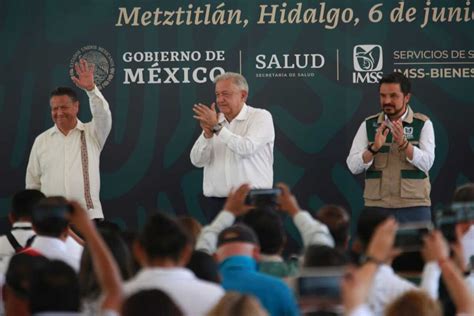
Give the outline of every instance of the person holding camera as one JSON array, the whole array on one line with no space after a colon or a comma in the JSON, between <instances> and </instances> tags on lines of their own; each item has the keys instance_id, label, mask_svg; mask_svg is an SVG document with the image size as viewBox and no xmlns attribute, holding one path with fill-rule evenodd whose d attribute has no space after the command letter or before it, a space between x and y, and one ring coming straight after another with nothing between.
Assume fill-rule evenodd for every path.
<instances>
[{"instance_id":1,"label":"person holding camera","mask_svg":"<svg viewBox=\"0 0 474 316\"><path fill-rule=\"evenodd\" d=\"M385 76L379 82L380 105L383 111L367 118L360 126L354 139L347 161L347 165L353 174L359 174L365 171L365 185L364 194L365 206L383 210L389 210L398 222L431 221L430 181L428 173L433 164L435 156L435 142L433 125L427 116L420 113L415 113L408 104L411 96L411 85L409 81L403 74L396 72Z\"/></svg>"},{"instance_id":2,"label":"person holding camera","mask_svg":"<svg viewBox=\"0 0 474 316\"><path fill-rule=\"evenodd\" d=\"M209 107L200 103L193 106L194 118L199 121L202 132L191 150L190 158L193 165L200 168L204 168L203 189L204 199L202 206L209 220L212 220L221 209L229 192L244 183L249 183L252 188L271 188L273 184L273 152L275 135L272 117L267 110L254 108L246 104L249 89L246 79L240 74L228 72L215 77L215 90L216 102ZM216 111L216 104L219 112Z\"/></svg>"}]
</instances>

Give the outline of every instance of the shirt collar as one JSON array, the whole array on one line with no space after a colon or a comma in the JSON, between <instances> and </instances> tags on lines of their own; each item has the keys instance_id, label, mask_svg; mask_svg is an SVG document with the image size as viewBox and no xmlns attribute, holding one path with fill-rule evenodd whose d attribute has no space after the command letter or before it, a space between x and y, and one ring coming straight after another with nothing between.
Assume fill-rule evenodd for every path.
<instances>
[{"instance_id":1,"label":"shirt collar","mask_svg":"<svg viewBox=\"0 0 474 316\"><path fill-rule=\"evenodd\" d=\"M32 229L32 225L31 222L20 221L18 222L13 223L12 228L28 228Z\"/></svg>"},{"instance_id":2,"label":"shirt collar","mask_svg":"<svg viewBox=\"0 0 474 316\"><path fill-rule=\"evenodd\" d=\"M283 258L281 256L277 255L266 255L261 253L260 256L259 261L262 262L284 262Z\"/></svg>"},{"instance_id":3,"label":"shirt collar","mask_svg":"<svg viewBox=\"0 0 474 316\"><path fill-rule=\"evenodd\" d=\"M66 251L66 245L64 241L58 238L43 236L37 235L34 240L32 246L34 248L39 250L43 250L48 251L46 250L54 248L56 249L60 249L64 251Z\"/></svg>"},{"instance_id":4,"label":"shirt collar","mask_svg":"<svg viewBox=\"0 0 474 316\"><path fill-rule=\"evenodd\" d=\"M82 122L78 119L77 118L77 123L76 125L71 131L76 129L80 131L84 131L85 130L85 126L83 122ZM52 127L50 131L50 135L52 135L56 133L62 133L59 129L56 124Z\"/></svg>"},{"instance_id":5,"label":"shirt collar","mask_svg":"<svg viewBox=\"0 0 474 316\"><path fill-rule=\"evenodd\" d=\"M410 123L414 122L413 121L413 112L410 106L407 103L407 107L406 110L400 119L405 122ZM381 112L378 118L378 122L380 125L383 121L388 119L387 115L383 112Z\"/></svg>"},{"instance_id":6,"label":"shirt collar","mask_svg":"<svg viewBox=\"0 0 474 316\"><path fill-rule=\"evenodd\" d=\"M247 119L249 114L249 109L246 103L244 103L244 104L237 116L233 119L239 121L243 121ZM225 121L226 120L224 115L223 113L219 113L218 119L218 123L221 123Z\"/></svg>"},{"instance_id":7,"label":"shirt collar","mask_svg":"<svg viewBox=\"0 0 474 316\"><path fill-rule=\"evenodd\" d=\"M255 260L251 257L247 256L231 256L220 263L219 268L222 269L228 269L237 268L241 270L252 270L256 271L257 269L257 264Z\"/></svg>"}]
</instances>

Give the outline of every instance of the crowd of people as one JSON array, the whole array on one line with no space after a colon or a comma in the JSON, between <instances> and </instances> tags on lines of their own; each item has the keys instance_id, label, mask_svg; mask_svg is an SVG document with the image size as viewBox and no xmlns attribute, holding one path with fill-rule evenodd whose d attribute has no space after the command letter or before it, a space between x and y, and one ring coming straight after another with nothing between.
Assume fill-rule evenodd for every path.
<instances>
[{"instance_id":1,"label":"crowd of people","mask_svg":"<svg viewBox=\"0 0 474 316\"><path fill-rule=\"evenodd\" d=\"M211 223L203 227L191 217L174 218L162 212L152 213L140 232L127 232L107 221L94 221L79 203L60 197L47 197L35 189L26 189L14 195L10 215L12 229L0 238L2 296L1 309L5 315L299 315L438 315L448 314L474 315L474 284L468 257L474 255L469 247L473 228L471 221L460 221L454 225L456 239L449 243L439 230L434 229L423 235L423 246L420 251L425 261L422 272L409 280L392 268L391 263L400 253L395 244L398 223L390 213L366 209L357 220L357 231L352 237L349 232L350 215L342 206L328 205L313 213L301 209L296 198L285 184L279 183L281 192L276 201L249 205L246 200L250 187L244 184L229 194L221 211ZM283 255L287 238L283 223L286 216L292 219L300 234L303 243L302 250L289 256ZM457 188L453 201L472 206L474 199L474 183ZM323 277L336 279L337 283L328 286ZM322 272L337 271L330 277Z\"/></svg>"}]
</instances>

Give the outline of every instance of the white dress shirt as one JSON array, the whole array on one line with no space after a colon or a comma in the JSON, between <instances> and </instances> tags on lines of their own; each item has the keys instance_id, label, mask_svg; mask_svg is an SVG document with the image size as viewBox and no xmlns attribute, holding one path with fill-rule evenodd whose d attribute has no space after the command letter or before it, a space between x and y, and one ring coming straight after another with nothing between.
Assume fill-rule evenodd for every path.
<instances>
[{"instance_id":1,"label":"white dress shirt","mask_svg":"<svg viewBox=\"0 0 474 316\"><path fill-rule=\"evenodd\" d=\"M413 158L411 161L407 156L407 161L427 174L432 166L435 158L435 139L433 126L431 120L426 120L420 133L419 148L417 146L413 146ZM350 152L346 162L350 170L354 174L358 174L367 170L373 164L373 159L367 163L363 163L363 155L369 145L366 127L366 122L364 121L360 126L354 138ZM409 114L407 110L401 118L402 121ZM388 119L386 115L384 119Z\"/></svg>"},{"instance_id":2,"label":"white dress shirt","mask_svg":"<svg viewBox=\"0 0 474 316\"><path fill-rule=\"evenodd\" d=\"M124 293L126 297L136 293L142 290L157 289L164 291L178 306L185 315L194 315L192 316L206 315L209 310L214 307L224 294L223 288L216 284L198 279L189 269L177 267L173 268L159 268L144 268L139 271L135 277L124 284Z\"/></svg>"},{"instance_id":3,"label":"white dress shirt","mask_svg":"<svg viewBox=\"0 0 474 316\"><path fill-rule=\"evenodd\" d=\"M31 151L26 174L26 188L40 190L47 196L63 196L69 199L77 200L86 209L84 190L83 171L81 157L81 132L84 131L87 145L90 192L94 208L89 210L89 217L94 218L104 218L99 197L100 185L100 172L99 168L100 154L111 128L112 120L109 105L96 86L93 91L86 91L89 98L90 107L93 118L89 123L83 123L78 120L76 127L65 136L56 125L41 134L36 138Z\"/></svg>"},{"instance_id":4,"label":"white dress shirt","mask_svg":"<svg viewBox=\"0 0 474 316\"><path fill-rule=\"evenodd\" d=\"M78 258L73 254L71 254L67 246L66 242L58 238L42 236L37 235L32 243L31 248L35 250L45 257L52 260L60 260L66 263L72 267L78 273L80 266L80 258Z\"/></svg>"},{"instance_id":5,"label":"white dress shirt","mask_svg":"<svg viewBox=\"0 0 474 316\"><path fill-rule=\"evenodd\" d=\"M406 292L412 290L421 289L427 292L434 301L438 298L439 278L441 274L439 266L434 262L425 264L425 265L422 275L422 279L419 287L395 274L391 266L387 265L381 265L376 272L368 297L367 303L368 305L375 315L383 315L386 307L395 299Z\"/></svg>"},{"instance_id":6,"label":"white dress shirt","mask_svg":"<svg viewBox=\"0 0 474 316\"><path fill-rule=\"evenodd\" d=\"M31 222L15 222L12 226L11 232L14 237L23 248L26 244L26 243L31 237L35 235L35 232L33 231ZM15 254L15 250L9 241L5 234L0 237L0 258L7 256L11 256L11 255Z\"/></svg>"},{"instance_id":7,"label":"white dress shirt","mask_svg":"<svg viewBox=\"0 0 474 316\"><path fill-rule=\"evenodd\" d=\"M238 115L229 123L220 112L218 120L223 126L219 133L208 139L202 133L195 143L190 154L191 162L195 167L204 167L203 192L206 197L227 197L232 188L236 188L244 183L249 183L252 188L271 188L273 184L273 151L275 135L272 117L268 111L251 107L245 104Z\"/></svg>"}]
</instances>

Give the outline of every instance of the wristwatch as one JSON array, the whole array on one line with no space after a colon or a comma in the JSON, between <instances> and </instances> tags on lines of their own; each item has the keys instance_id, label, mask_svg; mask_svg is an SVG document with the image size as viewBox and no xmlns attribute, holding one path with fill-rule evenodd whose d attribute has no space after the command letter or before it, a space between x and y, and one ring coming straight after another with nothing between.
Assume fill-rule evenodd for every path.
<instances>
[{"instance_id":1,"label":"wristwatch","mask_svg":"<svg viewBox=\"0 0 474 316\"><path fill-rule=\"evenodd\" d=\"M371 155L375 155L380 151L378 150L376 151L372 149L372 145L374 145L369 143L369 146L368 144L367 150L371 153L373 154Z\"/></svg>"},{"instance_id":2,"label":"wristwatch","mask_svg":"<svg viewBox=\"0 0 474 316\"><path fill-rule=\"evenodd\" d=\"M371 256L363 255L361 255L359 259L359 263L361 266L367 263L373 263L377 265L378 266L384 263L382 261Z\"/></svg>"},{"instance_id":3,"label":"wristwatch","mask_svg":"<svg viewBox=\"0 0 474 316\"><path fill-rule=\"evenodd\" d=\"M218 124L214 125L212 129L213 133L218 133L223 127L222 123L216 123Z\"/></svg>"}]
</instances>

